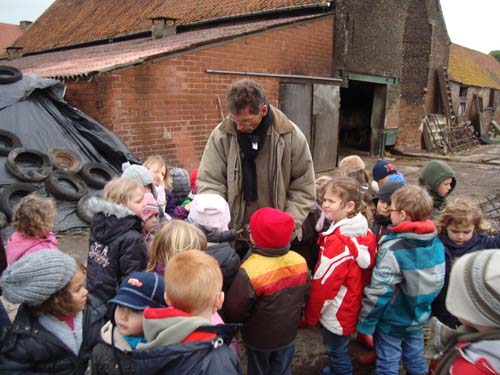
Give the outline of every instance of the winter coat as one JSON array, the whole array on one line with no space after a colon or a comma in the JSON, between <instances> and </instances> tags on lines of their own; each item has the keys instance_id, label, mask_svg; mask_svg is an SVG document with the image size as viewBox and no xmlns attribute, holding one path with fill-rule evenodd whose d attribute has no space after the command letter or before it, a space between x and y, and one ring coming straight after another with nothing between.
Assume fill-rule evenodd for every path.
<instances>
[{"instance_id":1,"label":"winter coat","mask_svg":"<svg viewBox=\"0 0 500 375\"><path fill-rule=\"evenodd\" d=\"M439 365L435 372L436 375L464 375L462 374L473 375L500 374L500 329L496 329L491 331L470 333L459 336L450 342L445 349Z\"/></svg>"},{"instance_id":2,"label":"winter coat","mask_svg":"<svg viewBox=\"0 0 500 375\"><path fill-rule=\"evenodd\" d=\"M434 223L430 220L410 222L406 221L394 226L389 227L391 233L381 238L375 265L372 275L371 283L364 290L364 297L357 327L358 332L372 335L377 327L387 334L397 337L406 337L420 333L423 325L430 317L431 304L443 287L445 266L444 248L437 235Z\"/></svg>"},{"instance_id":3,"label":"winter coat","mask_svg":"<svg viewBox=\"0 0 500 375\"><path fill-rule=\"evenodd\" d=\"M479 250L500 248L500 235L494 236L489 236L487 233L481 232L479 233L475 233L471 239L463 244L458 245L449 239L448 235L443 233L438 236L445 248L445 279L443 288L432 304L432 315L438 318L443 323L453 328L457 327L461 324L458 319L451 314L447 309L445 304L447 293L451 268L457 258L462 256Z\"/></svg>"},{"instance_id":4,"label":"winter coat","mask_svg":"<svg viewBox=\"0 0 500 375\"><path fill-rule=\"evenodd\" d=\"M315 177L311 154L305 137L298 127L280 111L274 107L269 106L273 113L272 127L270 139L269 172L271 179L268 184L273 188L271 195L272 206L288 213L294 217L296 225L295 234L302 238L300 226L315 204ZM230 227L238 231L244 228L245 205L242 183L242 164L240 148L237 141L234 123L228 118L218 125L212 132L204 150L197 177L197 193L212 193L220 195L227 200L230 208L231 218Z\"/></svg>"},{"instance_id":5,"label":"winter coat","mask_svg":"<svg viewBox=\"0 0 500 375\"><path fill-rule=\"evenodd\" d=\"M236 234L236 230L227 230L229 231L215 232L210 232L204 231L207 237L208 242L208 246L205 252L213 257L218 261L223 277L223 291L226 292L229 288L240 267L240 259L233 248L231 246L229 242L235 239Z\"/></svg>"},{"instance_id":6,"label":"winter coat","mask_svg":"<svg viewBox=\"0 0 500 375\"><path fill-rule=\"evenodd\" d=\"M456 185L456 179L453 170L444 162L436 160L431 160L426 165L419 176L418 181L421 186L425 187L433 199L433 203L434 209L432 213L433 218L438 216L440 212L446 205L447 197L441 197L437 192L439 185L445 180L452 177L451 189L447 195L448 197L452 192Z\"/></svg>"},{"instance_id":7,"label":"winter coat","mask_svg":"<svg viewBox=\"0 0 500 375\"><path fill-rule=\"evenodd\" d=\"M371 228L372 232L376 235L377 244L381 237L390 233L388 226L392 224L390 217L383 215L378 214L374 215L374 222Z\"/></svg>"},{"instance_id":8,"label":"winter coat","mask_svg":"<svg viewBox=\"0 0 500 375\"><path fill-rule=\"evenodd\" d=\"M92 375L133 375L134 373L132 363L132 349L120 333L117 327L109 320L101 329L99 342L95 346L92 352L91 366L92 366Z\"/></svg>"},{"instance_id":9,"label":"winter coat","mask_svg":"<svg viewBox=\"0 0 500 375\"><path fill-rule=\"evenodd\" d=\"M105 321L106 306L96 299L89 295L82 317L82 333L83 339L77 356L52 331L47 330L25 305L21 305L10 328L4 331L4 335L0 340L0 374L10 375L19 374L57 375L78 374L84 374L87 368L92 349L97 342L100 330Z\"/></svg>"},{"instance_id":10,"label":"winter coat","mask_svg":"<svg viewBox=\"0 0 500 375\"><path fill-rule=\"evenodd\" d=\"M369 230L366 218L359 212L354 218L346 218L336 223L332 223L329 229L320 235L319 241L320 245L320 255L311 285L311 291L305 312L305 324L312 326L316 325L318 321L328 330L337 335L347 336L355 333L358 314L361 307L363 288L369 281L370 274L375 261L376 249L375 235Z\"/></svg>"},{"instance_id":11,"label":"winter coat","mask_svg":"<svg viewBox=\"0 0 500 375\"><path fill-rule=\"evenodd\" d=\"M89 203L90 209L95 212L90 227L89 250L87 265L87 288L89 292L106 302L116 294L116 289L123 279L131 273L145 270L147 263L147 251L145 242L141 232L143 220L127 208L99 198L90 198Z\"/></svg>"},{"instance_id":12,"label":"winter coat","mask_svg":"<svg viewBox=\"0 0 500 375\"><path fill-rule=\"evenodd\" d=\"M292 343L295 339L298 325L307 296L310 279L305 259L287 247L280 249L261 249L253 247L249 256L242 264L227 294L223 310L225 319L230 322L243 323L242 336L245 343L259 349L276 349Z\"/></svg>"},{"instance_id":13,"label":"winter coat","mask_svg":"<svg viewBox=\"0 0 500 375\"><path fill-rule=\"evenodd\" d=\"M144 333L148 342L144 344L139 344L133 352L133 361L135 374L154 374L171 375L188 374L224 375L241 374L241 370L239 360L235 352L228 346L237 329L237 326L225 325L213 326L203 318L192 316L174 308L147 308L144 312Z\"/></svg>"},{"instance_id":14,"label":"winter coat","mask_svg":"<svg viewBox=\"0 0 500 375\"><path fill-rule=\"evenodd\" d=\"M36 237L27 237L16 231L8 238L6 249L7 261L9 265L20 259L20 258L24 256L42 249L56 249L58 246L58 242L53 232L49 232L46 237L42 238Z\"/></svg>"}]
</instances>

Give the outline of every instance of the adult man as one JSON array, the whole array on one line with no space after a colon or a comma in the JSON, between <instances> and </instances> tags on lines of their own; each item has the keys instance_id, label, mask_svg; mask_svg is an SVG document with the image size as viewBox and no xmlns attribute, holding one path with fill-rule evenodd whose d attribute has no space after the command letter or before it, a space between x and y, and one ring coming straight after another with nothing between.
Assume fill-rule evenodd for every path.
<instances>
[{"instance_id":1,"label":"adult man","mask_svg":"<svg viewBox=\"0 0 500 375\"><path fill-rule=\"evenodd\" d=\"M231 221L230 226L238 231L237 240L249 241L248 223L253 212L262 207L273 207L284 211L292 215L295 221L294 236L301 237L301 225L315 203L315 188L313 162L305 137L298 127L280 111L268 103L263 88L255 81L244 79L231 84L227 93L227 101L228 117L214 129L205 147L198 173L197 183L198 193L216 193L227 199L231 213Z\"/></svg>"}]
</instances>

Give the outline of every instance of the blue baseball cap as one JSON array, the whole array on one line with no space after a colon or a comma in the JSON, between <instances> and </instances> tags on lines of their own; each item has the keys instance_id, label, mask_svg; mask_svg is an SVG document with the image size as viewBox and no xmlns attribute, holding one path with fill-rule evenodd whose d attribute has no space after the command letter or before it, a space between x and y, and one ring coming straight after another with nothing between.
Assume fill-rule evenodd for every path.
<instances>
[{"instance_id":1,"label":"blue baseball cap","mask_svg":"<svg viewBox=\"0 0 500 375\"><path fill-rule=\"evenodd\" d=\"M126 277L119 286L117 293L108 303L118 305L139 311L143 310L147 307L166 307L164 299L164 281L162 277L155 273L151 272L136 272Z\"/></svg>"}]
</instances>

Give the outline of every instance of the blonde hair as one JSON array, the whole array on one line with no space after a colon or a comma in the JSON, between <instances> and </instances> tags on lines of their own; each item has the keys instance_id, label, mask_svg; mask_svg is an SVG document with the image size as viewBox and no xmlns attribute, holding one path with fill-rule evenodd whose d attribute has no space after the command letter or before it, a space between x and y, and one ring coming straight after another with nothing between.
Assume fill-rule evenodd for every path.
<instances>
[{"instance_id":1,"label":"blonde hair","mask_svg":"<svg viewBox=\"0 0 500 375\"><path fill-rule=\"evenodd\" d=\"M14 208L13 213L12 226L20 233L24 236L31 237L38 237L42 238L46 236L50 230L54 218L56 214L56 207L55 202L52 198L46 197L42 197L35 193L32 193L22 198L20 202Z\"/></svg>"},{"instance_id":2,"label":"blonde hair","mask_svg":"<svg viewBox=\"0 0 500 375\"><path fill-rule=\"evenodd\" d=\"M207 240L203 232L198 228L193 225L181 220L172 220L164 225L155 236L151 245L151 256L146 271L151 272L155 270L156 266L166 266L171 258L182 251L194 249L203 250L207 249Z\"/></svg>"},{"instance_id":3,"label":"blonde hair","mask_svg":"<svg viewBox=\"0 0 500 375\"><path fill-rule=\"evenodd\" d=\"M192 315L196 315L215 305L215 300L222 289L223 281L223 277L218 263L216 259L200 250L188 250L174 256L169 262L165 270L165 293L171 305L176 308Z\"/></svg>"},{"instance_id":4,"label":"blonde hair","mask_svg":"<svg viewBox=\"0 0 500 375\"><path fill-rule=\"evenodd\" d=\"M354 179L350 177L340 175L336 175L329 181L325 183L321 192L321 200L323 200L324 196L327 191L331 192L339 196L339 197L342 202L342 208L351 201L354 203L354 208L348 217L353 217L361 210L362 206L362 195L360 189L360 184Z\"/></svg>"},{"instance_id":5,"label":"blonde hair","mask_svg":"<svg viewBox=\"0 0 500 375\"><path fill-rule=\"evenodd\" d=\"M138 189L145 190L141 183L134 179L120 177L118 178L114 178L107 183L104 188L104 198L116 204L127 206L128 203L132 196L134 191Z\"/></svg>"},{"instance_id":6,"label":"blonde hair","mask_svg":"<svg viewBox=\"0 0 500 375\"><path fill-rule=\"evenodd\" d=\"M404 186L396 190L391 197L392 204L396 210L404 210L410 217L412 221L421 221L429 218L432 212L433 206L433 200L427 191L427 190L419 186L410 184L405 184Z\"/></svg>"},{"instance_id":7,"label":"blonde hair","mask_svg":"<svg viewBox=\"0 0 500 375\"><path fill-rule=\"evenodd\" d=\"M488 231L491 227L480 207L465 199L461 199L457 198L447 203L445 208L437 219L436 225L438 229L439 233L446 233L449 225L454 224L458 226L466 226L473 225L476 232Z\"/></svg>"},{"instance_id":8,"label":"blonde hair","mask_svg":"<svg viewBox=\"0 0 500 375\"><path fill-rule=\"evenodd\" d=\"M150 170L156 166L160 167L161 168L165 168L165 174L163 183L166 188L170 189L172 188L169 174L169 170L165 160L161 155L152 155L148 157L144 163L144 167L145 167L149 170Z\"/></svg>"}]
</instances>

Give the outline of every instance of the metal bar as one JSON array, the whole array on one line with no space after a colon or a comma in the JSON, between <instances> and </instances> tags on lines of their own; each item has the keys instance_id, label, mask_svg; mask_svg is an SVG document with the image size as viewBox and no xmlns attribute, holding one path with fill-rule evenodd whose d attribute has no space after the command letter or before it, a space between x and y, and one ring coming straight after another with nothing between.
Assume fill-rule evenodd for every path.
<instances>
[{"instance_id":1,"label":"metal bar","mask_svg":"<svg viewBox=\"0 0 500 375\"><path fill-rule=\"evenodd\" d=\"M206 69L206 73L215 74L241 75L257 76L266 77L284 78L317 81L325 81L330 82L341 83L343 79L337 78L333 78L314 76L296 75L286 74L264 73L257 72L239 71L232 71L212 69Z\"/></svg>"}]
</instances>

